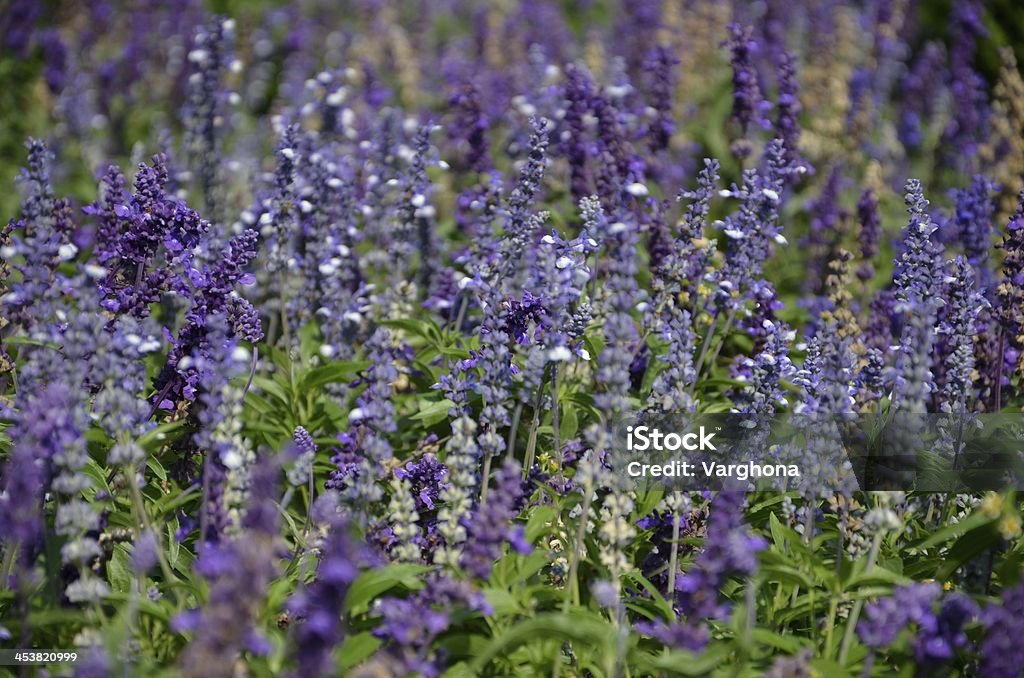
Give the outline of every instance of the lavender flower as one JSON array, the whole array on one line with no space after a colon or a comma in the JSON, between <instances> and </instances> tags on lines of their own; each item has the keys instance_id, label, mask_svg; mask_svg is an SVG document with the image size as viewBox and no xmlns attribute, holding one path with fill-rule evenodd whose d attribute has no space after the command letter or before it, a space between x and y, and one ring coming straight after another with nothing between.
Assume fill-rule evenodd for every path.
<instances>
[{"instance_id":1,"label":"lavender flower","mask_svg":"<svg viewBox=\"0 0 1024 678\"><path fill-rule=\"evenodd\" d=\"M381 623L372 633L385 642L383 650L391 673L405 675L417 674L429 678L436 678L443 670L445 656L443 650L435 650L435 639L450 627L454 613L470 611L490 614L492 610L482 595L466 584L443 576L434 576L428 579L423 589L408 599L388 598L378 601L376 611L381 617Z\"/></svg>"},{"instance_id":2,"label":"lavender flower","mask_svg":"<svg viewBox=\"0 0 1024 678\"><path fill-rule=\"evenodd\" d=\"M293 633L296 645L295 654L298 666L295 676L319 675L333 666L330 653L342 642L344 634L340 611L343 607L347 591L358 575L360 564L366 564L368 556L366 549L353 540L349 533L349 523L338 510L337 497L326 495L319 499L313 509L318 521L327 524L328 532L320 548L320 558L315 579L297 592L288 603L289 612L299 618Z\"/></svg>"},{"instance_id":3,"label":"lavender flower","mask_svg":"<svg viewBox=\"0 0 1024 678\"><path fill-rule=\"evenodd\" d=\"M391 551L396 560L406 562L418 562L420 558L420 550L416 543L419 536L419 529L417 525L419 518L408 481L396 477L392 479L391 488L391 498L388 509L394 541Z\"/></svg>"},{"instance_id":4,"label":"lavender flower","mask_svg":"<svg viewBox=\"0 0 1024 678\"><path fill-rule=\"evenodd\" d=\"M190 166L196 176L197 184L202 194L206 210L213 215L217 214L218 204L216 194L218 182L219 166L225 116L223 80L226 73L237 67L233 56L235 24L234 20L217 17L196 31L192 47L188 54L188 59L192 67L188 82L188 93L183 114L186 125L186 147Z\"/></svg>"},{"instance_id":5,"label":"lavender flower","mask_svg":"<svg viewBox=\"0 0 1024 678\"><path fill-rule=\"evenodd\" d=\"M981 660L979 668L984 675L996 678L1010 678L1019 674L1019 670L1024 660L1024 650L1016 634L1020 619L1024 612L1024 584L1020 584L1003 592L1001 600L986 607L981 614L981 620L985 630L985 635L979 650Z\"/></svg>"},{"instance_id":6,"label":"lavender flower","mask_svg":"<svg viewBox=\"0 0 1024 678\"><path fill-rule=\"evenodd\" d=\"M982 17L983 5L975 0L965 0L954 4L950 31L956 36L950 52L949 87L954 105L954 114L943 134L943 144L955 165L963 165L976 156L979 140L986 131L988 112L986 86L982 77L973 67L978 40L988 35Z\"/></svg>"},{"instance_id":7,"label":"lavender flower","mask_svg":"<svg viewBox=\"0 0 1024 678\"><path fill-rule=\"evenodd\" d=\"M39 387L25 396L20 406L21 412L10 432L16 442L4 470L4 488L0 498L3 509L0 514L5 557L18 559L24 576L35 559L45 523L40 508L53 479L55 459L67 449L80 444L82 433L74 420L73 393L67 385L60 381ZM90 521L96 518L85 514L85 518Z\"/></svg>"},{"instance_id":8,"label":"lavender flower","mask_svg":"<svg viewBox=\"0 0 1024 678\"><path fill-rule=\"evenodd\" d=\"M839 204L843 180L842 166L838 164L832 167L819 196L810 206L810 215L809 233L802 244L808 248L810 257L808 275L804 282L806 291L820 294L823 290L826 266L839 234L839 227L845 215Z\"/></svg>"},{"instance_id":9,"label":"lavender flower","mask_svg":"<svg viewBox=\"0 0 1024 678\"><path fill-rule=\"evenodd\" d=\"M764 261L768 258L775 243L785 242L778 224L778 214L781 203L785 178L797 170L786 164L782 140L776 139L769 142L765 150L765 168L763 172L748 170L744 171L742 187L734 186L724 194L741 200L740 209L719 225L728 238L725 252L726 262L716 276L718 283L714 302L719 308L735 312L742 304L744 295L748 293L762 274Z\"/></svg>"},{"instance_id":10,"label":"lavender flower","mask_svg":"<svg viewBox=\"0 0 1024 678\"><path fill-rule=\"evenodd\" d=\"M659 330L661 336L667 343L667 349L663 354L658 356L658 360L666 364L666 368L655 377L647 402L647 411L666 413L684 411L693 411L695 407L690 391L697 378L694 366L694 335L689 311L672 306L666 311L661 319Z\"/></svg>"},{"instance_id":11,"label":"lavender flower","mask_svg":"<svg viewBox=\"0 0 1024 678\"><path fill-rule=\"evenodd\" d=\"M410 491L415 501L416 511L421 513L435 509L441 493L447 488L447 469L444 464L440 463L434 455L428 453L417 460L409 461L406 465L395 470L395 476L400 479L409 481Z\"/></svg>"},{"instance_id":12,"label":"lavender flower","mask_svg":"<svg viewBox=\"0 0 1024 678\"><path fill-rule=\"evenodd\" d=\"M862 641L871 648L880 649L893 645L900 633L913 625L915 629L912 642L915 661L922 667L947 661L953 657L955 650L967 644L967 637L963 630L964 625L977 614L977 607L970 599L956 593L944 599L937 616L934 610L934 604L942 592L936 583L919 583L895 588L891 597L883 598L868 605L863 619L858 623L857 632Z\"/></svg>"},{"instance_id":13,"label":"lavender flower","mask_svg":"<svg viewBox=\"0 0 1024 678\"><path fill-rule=\"evenodd\" d=\"M230 302L236 286L250 281L251 276L244 270L256 256L259 235L253 230L246 230L230 240L217 261L203 265L202 270L193 269L188 273L191 286L190 307L186 314L186 323L179 331L163 368L156 380L158 391L153 403L162 409L173 409L178 402L195 400L200 375L193 365L178 365L182 359L197 352L202 356L207 342L207 320L209 316L224 312L232 335L236 329L251 339L261 337L262 331L252 325L247 306Z\"/></svg>"},{"instance_id":14,"label":"lavender flower","mask_svg":"<svg viewBox=\"0 0 1024 678\"><path fill-rule=\"evenodd\" d=\"M857 277L863 282L870 280L875 274L873 260L879 253L879 243L881 236L881 222L878 210L878 201L872 189L868 188L862 192L857 204L858 234L858 241L860 249L861 263L857 270Z\"/></svg>"},{"instance_id":15,"label":"lavender flower","mask_svg":"<svg viewBox=\"0 0 1024 678\"><path fill-rule=\"evenodd\" d=\"M979 314L988 304L975 287L975 275L971 267L962 256L949 262L946 281L948 285L948 298L943 319L936 332L946 338L945 383L941 400L944 408L953 413L961 413L967 411L973 391L972 387L975 368L975 351L974 338L977 333L977 325Z\"/></svg>"},{"instance_id":16,"label":"lavender flower","mask_svg":"<svg viewBox=\"0 0 1024 678\"><path fill-rule=\"evenodd\" d=\"M900 86L903 95L900 99L900 114L897 130L900 141L908 151L918 150L925 141L926 124L935 111L939 100L935 83L942 81L945 56L943 48L937 43L931 42L926 44L922 52L901 79Z\"/></svg>"},{"instance_id":17,"label":"lavender flower","mask_svg":"<svg viewBox=\"0 0 1024 678\"><path fill-rule=\"evenodd\" d=\"M1008 348L1019 352L1021 347L1018 339L1024 332L1024 284L1024 191L1020 197L1020 206L1007 225L1000 247L1004 251L1002 263L1002 278L996 290L997 305L997 315ZM1004 381L1002 360L996 359L996 382L999 386Z\"/></svg>"},{"instance_id":18,"label":"lavender flower","mask_svg":"<svg viewBox=\"0 0 1024 678\"><path fill-rule=\"evenodd\" d=\"M636 238L634 230L625 222L616 222L610 226L605 246L611 249L612 254L609 264L609 276L606 281L607 307L604 328L606 346L598 360L599 367L595 378L600 390L595 397L595 404L602 412L607 422L618 423L630 406L628 401L630 386L629 366L631 361L630 349L636 345L638 334L636 326L631 314L639 298L639 293L636 281L637 265L635 259Z\"/></svg>"},{"instance_id":19,"label":"lavender flower","mask_svg":"<svg viewBox=\"0 0 1024 678\"><path fill-rule=\"evenodd\" d=\"M399 371L395 364L398 352L392 344L392 336L387 330L378 329L370 339L368 345L368 354L371 364L365 375L366 388L356 401L357 407L349 412L349 422L355 428L365 430L367 435L362 441L361 448L372 462L379 464L392 456L392 449L385 437L396 430L394 407L392 403L392 385L398 379Z\"/></svg>"},{"instance_id":20,"label":"lavender flower","mask_svg":"<svg viewBox=\"0 0 1024 678\"><path fill-rule=\"evenodd\" d=\"M711 503L707 533L716 537L706 540L704 549L688 572L676 580L674 608L685 617L685 621L667 623L660 622L637 624L638 631L655 637L661 642L678 649L698 651L708 642L709 634L703 624L704 620L725 618L729 611L729 604L721 599L721 588L731 576L751 576L758 567L757 553L766 548L767 543L763 538L750 534L743 521L742 512L745 500L745 493L737 491L722 491L717 493Z\"/></svg>"},{"instance_id":21,"label":"lavender flower","mask_svg":"<svg viewBox=\"0 0 1024 678\"><path fill-rule=\"evenodd\" d=\"M566 129L564 145L564 153L569 163L570 175L570 188L574 204L589 196L592 192L588 170L588 160L590 153L590 145L587 141L587 131L585 120L590 113L593 94L593 84L589 75L582 67L571 64L566 68L566 80L564 92L566 103L564 122Z\"/></svg>"},{"instance_id":22,"label":"lavender flower","mask_svg":"<svg viewBox=\"0 0 1024 678\"><path fill-rule=\"evenodd\" d=\"M10 259L12 254L21 255L24 263L14 266L21 273L22 279L11 284L3 299L10 320L31 333L34 325L49 316L52 304L60 292L61 277L57 270L61 263L75 258L79 248L70 241L74 226L67 200L56 199L50 176L51 153L41 141L29 139L27 166L21 172L19 179L24 188L20 220L12 222L8 228L11 232L12 252L6 254L5 259Z\"/></svg>"},{"instance_id":23,"label":"lavender flower","mask_svg":"<svg viewBox=\"0 0 1024 678\"><path fill-rule=\"evenodd\" d=\"M745 27L737 23L731 23L728 28L729 38L725 45L730 50L730 62L732 69L732 98L733 104L731 118L740 129L742 135L746 135L751 126L766 130L770 128L770 123L765 116L771 104L763 99L758 83L754 60L758 50L758 44L753 38L753 30L749 27ZM749 148L737 146L737 151L739 156L744 157L749 154Z\"/></svg>"},{"instance_id":24,"label":"lavender flower","mask_svg":"<svg viewBox=\"0 0 1024 678\"><path fill-rule=\"evenodd\" d=\"M179 632L191 632L192 640L181 656L181 668L187 674L203 673L230 674L240 652L247 651L259 655L269 654L270 646L256 626L262 603L260 592L266 592L277 571L279 513L274 505L278 467L269 460L263 460L254 476L243 523L244 535L206 548L196 563L196 569L210 584L209 600L204 607L181 614L173 620L172 627Z\"/></svg>"},{"instance_id":25,"label":"lavender flower","mask_svg":"<svg viewBox=\"0 0 1024 678\"><path fill-rule=\"evenodd\" d=\"M444 502L438 513L438 531L445 541L445 546L435 553L435 562L453 567L458 566L463 547L462 544L467 537L465 522L469 517L478 482L477 465L481 453L475 441L476 424L470 417L464 416L452 421L452 435L446 448L447 454L446 461L449 477L448 485L440 492L440 498Z\"/></svg>"},{"instance_id":26,"label":"lavender flower","mask_svg":"<svg viewBox=\"0 0 1024 678\"><path fill-rule=\"evenodd\" d=\"M781 382L794 374L795 370L789 356L789 344L795 335L785 324L766 321L765 328L766 336L762 350L752 358L744 358L736 370L738 378L745 383L743 388L734 398L737 412L761 417L773 415L779 407L786 404Z\"/></svg>"},{"instance_id":27,"label":"lavender flower","mask_svg":"<svg viewBox=\"0 0 1024 678\"><path fill-rule=\"evenodd\" d=\"M778 92L777 116L775 124L775 135L782 140L785 150L785 157L788 164L795 167L800 166L807 167L807 163L803 160L800 150L800 115L802 111L799 94L799 84L796 72L796 57L790 52L786 51L782 54L777 66Z\"/></svg>"},{"instance_id":28,"label":"lavender flower","mask_svg":"<svg viewBox=\"0 0 1024 678\"><path fill-rule=\"evenodd\" d=\"M990 257L995 207L993 196L998 190L998 186L982 175L973 176L969 189L954 191L955 207L954 222L958 241L963 243L964 253L976 279L977 286L986 297L993 298L995 290L995 277L990 264Z\"/></svg>"},{"instance_id":29,"label":"lavender flower","mask_svg":"<svg viewBox=\"0 0 1024 678\"><path fill-rule=\"evenodd\" d=\"M479 90L468 82L449 98L449 104L453 109L455 116L448 128L448 135L460 148L465 166L473 171L482 173L488 171L492 165L488 140L489 122L488 118L481 108Z\"/></svg>"},{"instance_id":30,"label":"lavender flower","mask_svg":"<svg viewBox=\"0 0 1024 678\"><path fill-rule=\"evenodd\" d=\"M295 487L302 486L311 481L313 473L313 465L318 447L309 433L303 426L296 426L293 436L293 440L297 454L296 458L292 466L286 471L289 484Z\"/></svg>"},{"instance_id":31,"label":"lavender flower","mask_svg":"<svg viewBox=\"0 0 1024 678\"><path fill-rule=\"evenodd\" d=\"M503 262L498 269L500 278L512 271L521 258L523 250L532 240L536 224L530 215L530 208L541 186L545 171L549 126L548 121L534 118L531 121L531 135L529 145L529 154L520 171L518 182L508 197L506 210L505 229L507 235L502 247Z\"/></svg>"},{"instance_id":32,"label":"lavender flower","mask_svg":"<svg viewBox=\"0 0 1024 678\"><path fill-rule=\"evenodd\" d=\"M905 231L901 254L897 260L894 278L898 303L897 309L908 316L900 340L900 349L897 359L897 374L895 398L901 408L909 412L925 412L931 394L935 389L931 365L931 353L938 308L938 302L933 290L939 289L943 278L940 246L936 243L933 235L937 228L926 211L928 206L919 181L911 179L907 183L906 201L910 215L910 222Z\"/></svg>"},{"instance_id":33,"label":"lavender flower","mask_svg":"<svg viewBox=\"0 0 1024 678\"><path fill-rule=\"evenodd\" d=\"M235 533L240 526L238 512L247 502L247 485L255 456L242 436L243 388L232 380L241 375L250 362L250 353L229 337L226 318L219 314L207 319L207 336L206 345L178 363L179 369L195 371L201 407L198 416L200 428L195 437L196 444L206 452L203 468L204 506L204 529L199 539L216 541L226 534Z\"/></svg>"},{"instance_id":34,"label":"lavender flower","mask_svg":"<svg viewBox=\"0 0 1024 678\"><path fill-rule=\"evenodd\" d=\"M499 558L503 545L507 540L518 553L530 553L531 547L525 540L522 527L509 524L518 513L523 497L520 464L508 460L495 475L495 488L466 522L467 543L461 558L461 566L472 575L484 580L489 578L493 562Z\"/></svg>"},{"instance_id":35,"label":"lavender flower","mask_svg":"<svg viewBox=\"0 0 1024 678\"><path fill-rule=\"evenodd\" d=\"M674 68L679 62L670 48L659 44L651 49L645 61L645 70L649 72L651 83L650 88L652 119L648 127L648 145L654 153L667 148L675 131L675 124L673 116L673 98L675 87L673 72Z\"/></svg>"},{"instance_id":36,"label":"lavender flower","mask_svg":"<svg viewBox=\"0 0 1024 678\"><path fill-rule=\"evenodd\" d=\"M168 293L187 295L196 265L194 252L211 225L180 200L166 194L168 176L166 156L155 155L151 166L140 164L135 181L135 193L129 196L123 188L124 181L117 169L110 167L105 176L103 198L86 211L99 216L99 259L109 271L101 280L99 287L104 296L102 304L106 310L116 313L126 313L140 319L149 316L152 304Z\"/></svg>"}]
</instances>

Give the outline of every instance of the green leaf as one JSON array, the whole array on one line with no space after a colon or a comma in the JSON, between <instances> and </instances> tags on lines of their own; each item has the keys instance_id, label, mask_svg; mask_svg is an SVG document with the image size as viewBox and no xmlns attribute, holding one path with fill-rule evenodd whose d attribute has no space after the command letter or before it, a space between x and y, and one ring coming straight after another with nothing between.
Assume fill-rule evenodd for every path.
<instances>
[{"instance_id":1,"label":"green leaf","mask_svg":"<svg viewBox=\"0 0 1024 678\"><path fill-rule=\"evenodd\" d=\"M875 567L868 571L858 573L851 576L843 588L845 590L854 590L865 586L878 585L895 585L906 584L911 580L903 575L882 567Z\"/></svg>"},{"instance_id":2,"label":"green leaf","mask_svg":"<svg viewBox=\"0 0 1024 678\"><path fill-rule=\"evenodd\" d=\"M370 366L370 361L346 361L334 362L306 371L302 377L299 386L300 392L319 390L325 385L333 383L342 383L351 380L351 377L366 369Z\"/></svg>"},{"instance_id":3,"label":"green leaf","mask_svg":"<svg viewBox=\"0 0 1024 678\"><path fill-rule=\"evenodd\" d=\"M561 410L561 418L559 424L559 432L562 440L570 439L575 436L579 425L577 412L575 407L570 406L568 403L560 404Z\"/></svg>"},{"instance_id":4,"label":"green leaf","mask_svg":"<svg viewBox=\"0 0 1024 678\"><path fill-rule=\"evenodd\" d=\"M381 644L381 640L373 636L371 632L363 632L347 637L340 651L340 667L344 672L351 669L372 655Z\"/></svg>"},{"instance_id":5,"label":"green leaf","mask_svg":"<svg viewBox=\"0 0 1024 678\"><path fill-rule=\"evenodd\" d=\"M168 550L168 563L170 567L175 568L178 562L180 554L180 545L176 537L176 531L178 527L178 521L175 516L166 526Z\"/></svg>"},{"instance_id":6,"label":"green leaf","mask_svg":"<svg viewBox=\"0 0 1024 678\"><path fill-rule=\"evenodd\" d=\"M961 536L951 548L936 570L935 579L941 582L946 581L956 570L987 549L999 542L1002 538L994 521L988 523L982 527L972 530Z\"/></svg>"},{"instance_id":7,"label":"green leaf","mask_svg":"<svg viewBox=\"0 0 1024 678\"><path fill-rule=\"evenodd\" d=\"M767 645L778 649L790 655L795 655L802 649L810 645L809 639L792 636L783 635L767 629L759 628L753 629L753 637L756 642L763 645Z\"/></svg>"},{"instance_id":8,"label":"green leaf","mask_svg":"<svg viewBox=\"0 0 1024 678\"><path fill-rule=\"evenodd\" d=\"M132 577L130 566L130 557L128 553L127 548L124 544L116 544L113 550L111 558L107 565L107 575L113 591L118 592L125 593L129 591L131 587Z\"/></svg>"},{"instance_id":9,"label":"green leaf","mask_svg":"<svg viewBox=\"0 0 1024 678\"><path fill-rule=\"evenodd\" d=\"M834 660L823 658L812 659L811 665L816 671L817 675L841 678L847 676L851 676L851 672Z\"/></svg>"},{"instance_id":10,"label":"green leaf","mask_svg":"<svg viewBox=\"0 0 1024 678\"><path fill-rule=\"evenodd\" d=\"M494 610L494 614L497 618L508 617L525 612L524 608L518 603L516 598L508 589L491 587L483 590L483 593L487 601Z\"/></svg>"},{"instance_id":11,"label":"green leaf","mask_svg":"<svg viewBox=\"0 0 1024 678\"><path fill-rule=\"evenodd\" d=\"M273 397L280 401L281 404L288 406L291 404L291 398L283 385L272 379L258 375L253 378L253 386L264 393Z\"/></svg>"},{"instance_id":12,"label":"green leaf","mask_svg":"<svg viewBox=\"0 0 1024 678\"><path fill-rule=\"evenodd\" d=\"M637 651L630 654L630 662L634 675L650 673L689 676L706 676L711 674L714 669L720 666L729 658L731 651L727 645L717 644L709 647L698 655L689 652L679 651L666 651L657 655Z\"/></svg>"},{"instance_id":13,"label":"green leaf","mask_svg":"<svg viewBox=\"0 0 1024 678\"><path fill-rule=\"evenodd\" d=\"M603 649L614 647L616 631L609 621L588 611L576 611L568 613L547 613L521 621L506 629L493 639L473 660L469 667L479 676L490 661L501 654L538 639L555 639L584 644Z\"/></svg>"},{"instance_id":14,"label":"green leaf","mask_svg":"<svg viewBox=\"0 0 1024 678\"><path fill-rule=\"evenodd\" d=\"M654 584L637 571L632 571L625 574L624 578L640 586L650 594L651 598L660 610L663 617L670 618L674 617L674 612L670 604L664 597Z\"/></svg>"},{"instance_id":15,"label":"green leaf","mask_svg":"<svg viewBox=\"0 0 1024 678\"><path fill-rule=\"evenodd\" d=\"M349 589L345 602L345 610L351 615L361 614L368 610L369 605L376 597L392 588L400 585L410 588L417 588L423 584L421 575L432 570L429 566L413 564L392 564L382 568L363 572L359 576Z\"/></svg>"},{"instance_id":16,"label":"green leaf","mask_svg":"<svg viewBox=\"0 0 1024 678\"><path fill-rule=\"evenodd\" d=\"M157 458L151 455L147 460L147 467L160 481L166 481L168 477L166 470Z\"/></svg>"},{"instance_id":17,"label":"green leaf","mask_svg":"<svg viewBox=\"0 0 1024 678\"><path fill-rule=\"evenodd\" d=\"M185 426L185 420L177 420L170 422L164 423L157 426L138 439L139 445L148 450L153 450L165 444L170 439L174 439L169 435Z\"/></svg>"},{"instance_id":18,"label":"green leaf","mask_svg":"<svg viewBox=\"0 0 1024 678\"><path fill-rule=\"evenodd\" d=\"M993 518L989 517L980 511L975 511L966 518L956 523L945 526L933 532L926 538L919 542L913 544L909 547L918 550L926 550L957 538L970 531L992 522Z\"/></svg>"},{"instance_id":19,"label":"green leaf","mask_svg":"<svg viewBox=\"0 0 1024 678\"><path fill-rule=\"evenodd\" d=\"M803 543L801 535L791 528L783 524L773 512L769 519L769 528L774 544L780 554L792 553L796 552L804 556L810 555L806 545Z\"/></svg>"},{"instance_id":20,"label":"green leaf","mask_svg":"<svg viewBox=\"0 0 1024 678\"><path fill-rule=\"evenodd\" d=\"M319 326L315 323L308 323L299 330L300 355L304 364L308 364L313 357L318 354L319 348L322 342L322 337Z\"/></svg>"},{"instance_id":21,"label":"green leaf","mask_svg":"<svg viewBox=\"0 0 1024 678\"><path fill-rule=\"evenodd\" d=\"M814 584L810 577L798 568L788 564L779 563L769 564L766 563L762 566L761 571L767 581L796 585L808 589L813 588ZM783 558L780 553L776 557ZM766 553L764 557L771 557Z\"/></svg>"},{"instance_id":22,"label":"green leaf","mask_svg":"<svg viewBox=\"0 0 1024 678\"><path fill-rule=\"evenodd\" d=\"M403 319L385 320L379 323L384 326L402 330L421 337L436 344L440 343L442 339L441 331L432 320L420 320L408 318Z\"/></svg>"},{"instance_id":23,"label":"green leaf","mask_svg":"<svg viewBox=\"0 0 1024 678\"><path fill-rule=\"evenodd\" d=\"M554 506L548 505L542 505L533 510L527 522L525 529L525 536L527 541L532 544L543 534L551 528L550 524L555 518L557 511Z\"/></svg>"},{"instance_id":24,"label":"green leaf","mask_svg":"<svg viewBox=\"0 0 1024 678\"><path fill-rule=\"evenodd\" d=\"M47 342L40 340L22 336L10 336L4 338L4 343L13 346L23 345L27 346L44 347L59 351L62 347L58 344L53 342Z\"/></svg>"},{"instance_id":25,"label":"green leaf","mask_svg":"<svg viewBox=\"0 0 1024 678\"><path fill-rule=\"evenodd\" d=\"M421 403L419 412L410 417L411 420L422 422L424 426L429 427L435 425L448 418L450 409L456 405L453 401L446 399L433 402Z\"/></svg>"}]
</instances>

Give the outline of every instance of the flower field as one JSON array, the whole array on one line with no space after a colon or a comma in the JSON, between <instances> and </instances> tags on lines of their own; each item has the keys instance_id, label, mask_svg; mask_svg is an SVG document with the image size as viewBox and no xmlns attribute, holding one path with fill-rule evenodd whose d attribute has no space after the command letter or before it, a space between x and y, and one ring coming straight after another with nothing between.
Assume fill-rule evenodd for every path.
<instances>
[{"instance_id":1,"label":"flower field","mask_svg":"<svg viewBox=\"0 0 1024 678\"><path fill-rule=\"evenodd\" d=\"M1024 176L1024 12L1009 0L815 2L680 0L440 0L88 2L9 0L0 6L0 628L0 675L103 676L981 676L1024 676L1024 506ZM686 443L661 458L647 446L658 427Z\"/></svg>"}]
</instances>

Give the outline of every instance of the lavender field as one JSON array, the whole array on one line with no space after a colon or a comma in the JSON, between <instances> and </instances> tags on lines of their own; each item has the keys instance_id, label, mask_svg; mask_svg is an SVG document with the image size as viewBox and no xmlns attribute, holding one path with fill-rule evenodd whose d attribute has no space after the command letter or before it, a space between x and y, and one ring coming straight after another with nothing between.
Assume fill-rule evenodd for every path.
<instances>
[{"instance_id":1,"label":"lavender field","mask_svg":"<svg viewBox=\"0 0 1024 678\"><path fill-rule=\"evenodd\" d=\"M1 1L0 12L0 676L554 676L566 678L664 676L1024 676L1024 414L1024 11L1011 0L759 0L521 0ZM638 477L666 459L635 443L655 427L700 440L671 459L740 460L727 478ZM795 467L800 477L747 477L747 460Z\"/></svg>"}]
</instances>

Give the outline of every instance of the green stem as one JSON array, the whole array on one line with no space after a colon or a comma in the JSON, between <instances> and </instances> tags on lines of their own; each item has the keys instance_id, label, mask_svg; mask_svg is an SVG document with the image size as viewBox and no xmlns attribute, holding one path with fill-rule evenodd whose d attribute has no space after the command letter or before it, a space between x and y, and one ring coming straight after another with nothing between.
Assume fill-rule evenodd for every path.
<instances>
[{"instance_id":1,"label":"green stem","mask_svg":"<svg viewBox=\"0 0 1024 678\"><path fill-rule=\"evenodd\" d=\"M551 372L552 404L552 414L553 444L554 455L560 471L561 469L561 452L560 429L559 399L558 388L558 375L559 367L558 363L553 363Z\"/></svg>"},{"instance_id":2,"label":"green stem","mask_svg":"<svg viewBox=\"0 0 1024 678\"><path fill-rule=\"evenodd\" d=\"M730 312L725 324L723 328L721 341L716 346L708 361L708 365L713 365L719 356L735 320L736 310L734 307ZM697 372L698 378L699 376L699 372Z\"/></svg>"},{"instance_id":3,"label":"green stem","mask_svg":"<svg viewBox=\"0 0 1024 678\"><path fill-rule=\"evenodd\" d=\"M838 596L832 596L830 600L829 614L826 625L825 642L825 656L831 659L833 651L833 640L835 624L835 620L838 609Z\"/></svg>"},{"instance_id":4,"label":"green stem","mask_svg":"<svg viewBox=\"0 0 1024 678\"><path fill-rule=\"evenodd\" d=\"M813 544L813 536L815 517L815 508L813 500L807 502L803 540L809 549ZM816 640L820 639L818 625L814 616L815 604L815 587L809 587L809 618L808 623Z\"/></svg>"},{"instance_id":5,"label":"green stem","mask_svg":"<svg viewBox=\"0 0 1024 678\"><path fill-rule=\"evenodd\" d=\"M841 665L845 665L856 627L859 615L863 607L863 599L858 599L854 604L843 637L838 660ZM874 536L869 554L865 572L866 573L873 569L876 560L879 552L884 532L880 530Z\"/></svg>"},{"instance_id":6,"label":"green stem","mask_svg":"<svg viewBox=\"0 0 1024 678\"><path fill-rule=\"evenodd\" d=\"M139 534L138 525L140 521L145 529L152 534L158 543L157 558L162 573L176 602L178 602L178 597L174 585L178 580L173 574L167 561L165 552L161 545L162 536L153 530L148 514L145 507L141 491L135 476L135 469L131 467L125 467L125 474L132 499L133 506L136 513L135 531L138 538Z\"/></svg>"},{"instance_id":7,"label":"green stem","mask_svg":"<svg viewBox=\"0 0 1024 678\"><path fill-rule=\"evenodd\" d=\"M718 319L717 315L712 318L705 335L694 369L695 378L694 382L691 386L691 396L696 384L699 379L700 374L711 340L714 335Z\"/></svg>"},{"instance_id":8,"label":"green stem","mask_svg":"<svg viewBox=\"0 0 1024 678\"><path fill-rule=\"evenodd\" d=\"M481 485L480 500L481 504L485 504L488 492L490 472L492 463L493 455L488 453L486 454L484 459L481 480Z\"/></svg>"},{"instance_id":9,"label":"green stem","mask_svg":"<svg viewBox=\"0 0 1024 678\"><path fill-rule=\"evenodd\" d=\"M527 447L523 467L523 478L527 477L533 464L536 450L537 438L538 434L540 409L538 406L534 411L529 430Z\"/></svg>"},{"instance_id":10,"label":"green stem","mask_svg":"<svg viewBox=\"0 0 1024 678\"><path fill-rule=\"evenodd\" d=\"M0 568L0 575L2 575L2 579L0 579L1 588L6 588L12 574L17 550L17 546L9 542L5 551L3 564Z\"/></svg>"},{"instance_id":11,"label":"green stem","mask_svg":"<svg viewBox=\"0 0 1024 678\"><path fill-rule=\"evenodd\" d=\"M593 492L592 484L588 483L584 490L584 500L570 557L570 565L568 577L569 593L566 597L564 604L563 611L568 612L570 605L580 605L580 589L578 579L578 573L581 548L584 544L585 534L591 506L591 499Z\"/></svg>"},{"instance_id":12,"label":"green stem","mask_svg":"<svg viewBox=\"0 0 1024 678\"><path fill-rule=\"evenodd\" d=\"M674 597L678 557L678 544L680 528L680 518L678 510L673 510L673 525L672 540L669 563L668 583L666 595L674 615L674 608L672 604Z\"/></svg>"},{"instance_id":13,"label":"green stem","mask_svg":"<svg viewBox=\"0 0 1024 678\"><path fill-rule=\"evenodd\" d=\"M517 433L523 407L522 402L517 402L513 415L509 434L506 452L506 458L511 459L515 457L515 446L517 437Z\"/></svg>"},{"instance_id":14,"label":"green stem","mask_svg":"<svg viewBox=\"0 0 1024 678\"><path fill-rule=\"evenodd\" d=\"M202 476L202 489L200 503L200 531L197 549L200 555L205 551L205 545L208 526L208 510L207 503L210 497L211 481L209 467L212 462L209 451L204 452Z\"/></svg>"},{"instance_id":15,"label":"green stem","mask_svg":"<svg viewBox=\"0 0 1024 678\"><path fill-rule=\"evenodd\" d=\"M243 387L242 397L244 398L251 386L257 370L258 356L258 346L253 346L250 370L244 389Z\"/></svg>"}]
</instances>

